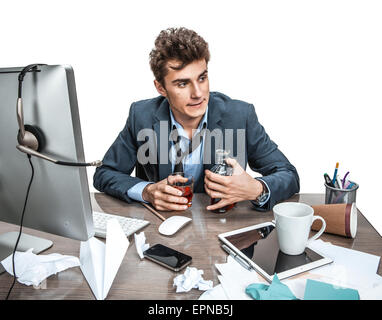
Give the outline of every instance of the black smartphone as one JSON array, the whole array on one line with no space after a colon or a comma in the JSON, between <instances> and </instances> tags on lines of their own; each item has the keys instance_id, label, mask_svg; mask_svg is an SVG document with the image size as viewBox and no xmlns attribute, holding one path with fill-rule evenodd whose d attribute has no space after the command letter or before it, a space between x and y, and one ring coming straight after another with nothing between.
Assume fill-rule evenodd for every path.
<instances>
[{"instance_id":1,"label":"black smartphone","mask_svg":"<svg viewBox=\"0 0 382 320\"><path fill-rule=\"evenodd\" d=\"M180 252L160 244L156 244L142 253L147 258L155 262L176 272L182 269L186 266L190 264L192 260L192 257Z\"/></svg>"}]
</instances>

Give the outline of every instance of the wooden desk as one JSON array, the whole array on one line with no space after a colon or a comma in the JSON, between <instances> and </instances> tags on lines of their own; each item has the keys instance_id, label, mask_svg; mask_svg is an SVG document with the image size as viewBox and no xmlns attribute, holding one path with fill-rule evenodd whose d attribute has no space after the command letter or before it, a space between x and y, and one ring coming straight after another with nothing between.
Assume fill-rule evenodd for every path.
<instances>
[{"instance_id":1,"label":"wooden desk","mask_svg":"<svg viewBox=\"0 0 382 320\"><path fill-rule=\"evenodd\" d=\"M209 212L205 209L210 199L204 194L198 194L194 195L192 208L180 214L190 217L194 220L172 237L161 236L157 230L162 221L138 203L131 205L101 193L92 194L92 209L96 210L149 220L151 224L143 229L149 244L161 243L192 256L193 260L191 265L204 271L204 279L213 281L214 285L219 284L215 263L224 263L227 255L221 248L217 235L224 232L272 220L273 216L272 212L261 213L252 209L252 205L248 202L239 203L234 209L225 214L216 214ZM175 293L173 286L173 279L178 274L146 259L140 260L136 251L133 237L130 237L130 244L123 262L106 299L198 299L202 292L194 289L187 293ZM10 299L95 299L79 267L75 267L50 277L37 289L16 283L11 295ZM334 235L324 234L321 238L334 244L380 256L382 256L382 238L359 211L358 214L358 227L356 239L350 239ZM59 253L67 255L79 256L80 242L25 228L25 232L52 240L55 245L44 253ZM324 203L324 195L318 194L297 194L288 201L298 201L313 205ZM12 281L12 277L5 273L0 276L0 299L4 299ZM0 223L0 233L13 230L19 230L17 226L4 223ZM377 274L382 275L382 267L380 263ZM170 216L176 213L163 213L164 216Z\"/></svg>"}]
</instances>

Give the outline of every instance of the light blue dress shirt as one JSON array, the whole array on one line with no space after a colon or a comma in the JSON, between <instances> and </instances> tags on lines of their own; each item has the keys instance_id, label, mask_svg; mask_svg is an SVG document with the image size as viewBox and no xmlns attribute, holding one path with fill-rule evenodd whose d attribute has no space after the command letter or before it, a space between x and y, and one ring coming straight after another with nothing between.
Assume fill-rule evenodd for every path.
<instances>
[{"instance_id":1,"label":"light blue dress shirt","mask_svg":"<svg viewBox=\"0 0 382 320\"><path fill-rule=\"evenodd\" d=\"M186 155L182 161L183 165L183 170L186 175L190 175L194 177L194 181L197 181L203 173L203 159L204 145L203 140L199 145L193 152ZM171 109L170 108L171 125L171 129L175 125L176 128L180 137L180 147L183 153L188 149L191 141L188 136L183 127L177 122L173 116ZM205 113L198 127L195 131L193 129L193 136L200 132L204 124L207 128L208 106ZM176 158L176 152L175 143L173 143L171 149L171 153L172 173L174 169Z\"/></svg>"},{"instance_id":2,"label":"light blue dress shirt","mask_svg":"<svg viewBox=\"0 0 382 320\"><path fill-rule=\"evenodd\" d=\"M183 159L183 170L186 175L190 175L194 177L194 181L196 181L202 176L203 172L203 160L204 142L204 138L199 146L191 153L186 155ZM189 148L190 140L187 134L181 125L176 121L170 107L171 130L175 124L178 131L180 138L180 146L183 153ZM145 202L142 197L142 193L145 187L152 182L139 182L128 190L127 193L130 198L141 202ZM198 128L193 132L194 135L198 133L202 129L204 122L207 128L208 114L208 105L206 111L202 119L199 124ZM175 141L170 149L171 153L170 154L172 166L172 171L173 173L176 158ZM269 192L267 199L262 202L258 204L251 202L255 205L262 206L267 203L270 197L270 191L268 186L264 180L260 179L266 185Z\"/></svg>"}]
</instances>

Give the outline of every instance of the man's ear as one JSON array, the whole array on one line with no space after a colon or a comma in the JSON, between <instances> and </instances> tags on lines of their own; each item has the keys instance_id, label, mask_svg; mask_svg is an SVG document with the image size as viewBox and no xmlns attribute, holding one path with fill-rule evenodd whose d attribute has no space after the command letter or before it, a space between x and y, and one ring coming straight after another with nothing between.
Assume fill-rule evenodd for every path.
<instances>
[{"instance_id":1,"label":"man's ear","mask_svg":"<svg viewBox=\"0 0 382 320\"><path fill-rule=\"evenodd\" d=\"M163 96L167 98L167 93L165 89L162 85L161 83L156 80L154 80L154 84L158 93Z\"/></svg>"}]
</instances>

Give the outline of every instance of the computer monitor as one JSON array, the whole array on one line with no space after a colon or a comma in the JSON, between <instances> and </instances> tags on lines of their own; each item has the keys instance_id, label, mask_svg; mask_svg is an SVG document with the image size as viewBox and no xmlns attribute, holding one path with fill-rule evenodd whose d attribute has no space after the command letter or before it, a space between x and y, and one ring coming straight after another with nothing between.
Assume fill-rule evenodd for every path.
<instances>
[{"instance_id":1,"label":"computer monitor","mask_svg":"<svg viewBox=\"0 0 382 320\"><path fill-rule=\"evenodd\" d=\"M41 152L51 157L70 162L84 162L84 155L73 68L66 65L57 65L53 66L43 65L25 75L23 83L23 91L24 123L39 127L44 134L46 142L45 147ZM94 235L91 203L87 177L86 168L82 167L61 166L45 160L32 156L31 160L34 167L34 176L25 212L23 226L58 235L78 240L85 241ZM18 76L22 68L0 68L0 221L19 225L28 185L31 177L31 168L26 154L16 149L17 141L18 125L16 115L16 105L18 93ZM19 252L34 246L34 253L42 252L51 246L52 242L22 234L18 248ZM0 261L10 255L13 251L18 232L0 234Z\"/></svg>"}]
</instances>

